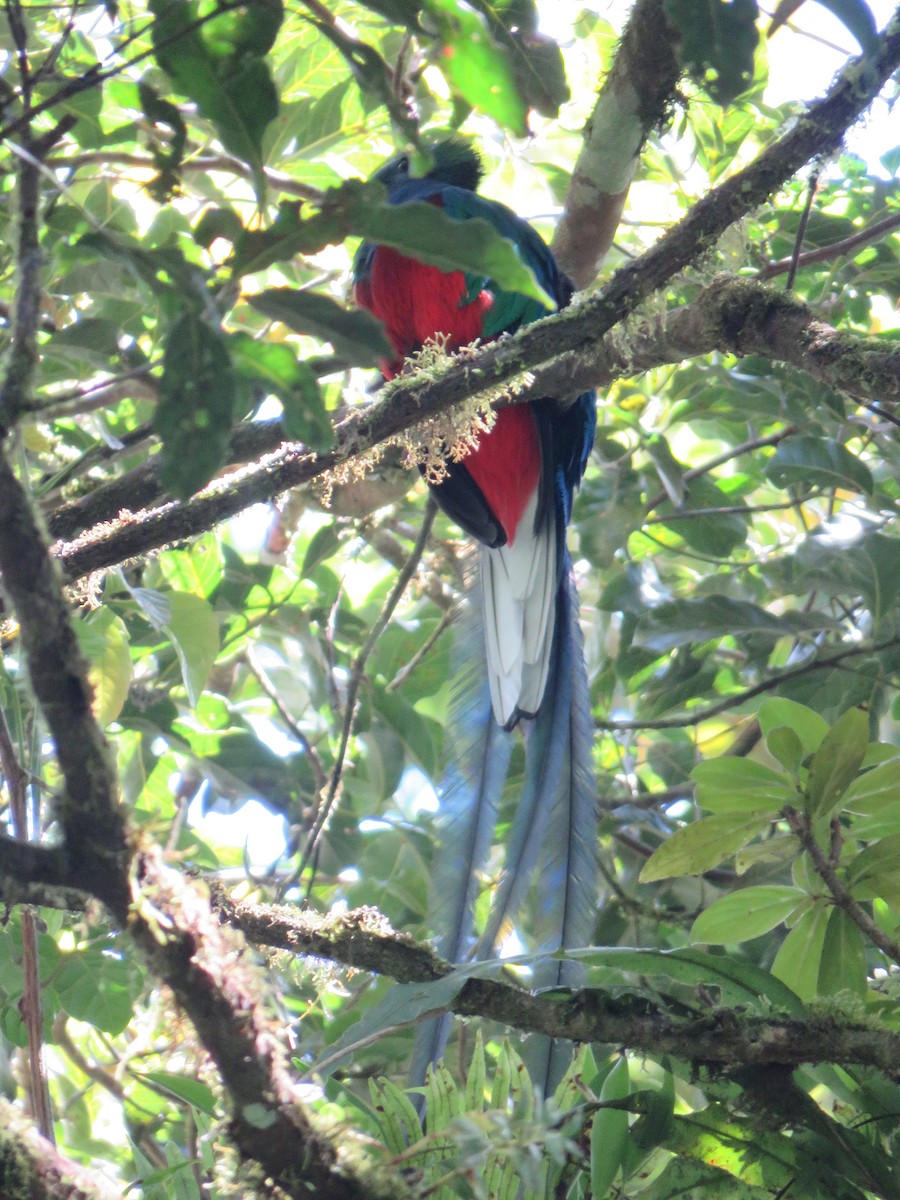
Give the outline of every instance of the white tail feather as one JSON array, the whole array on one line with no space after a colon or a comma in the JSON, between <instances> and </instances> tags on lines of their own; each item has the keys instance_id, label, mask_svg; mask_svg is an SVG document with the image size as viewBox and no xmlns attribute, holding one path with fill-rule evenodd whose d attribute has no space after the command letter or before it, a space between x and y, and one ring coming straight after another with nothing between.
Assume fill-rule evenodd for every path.
<instances>
[{"instance_id":1,"label":"white tail feather","mask_svg":"<svg viewBox=\"0 0 900 1200\"><path fill-rule=\"evenodd\" d=\"M547 681L555 618L558 567L555 529L552 523L535 533L533 523L538 498L536 492L523 512L513 544L493 549L481 546L481 568L487 665L492 703L496 721L508 728L519 714L532 716L539 707Z\"/></svg>"}]
</instances>

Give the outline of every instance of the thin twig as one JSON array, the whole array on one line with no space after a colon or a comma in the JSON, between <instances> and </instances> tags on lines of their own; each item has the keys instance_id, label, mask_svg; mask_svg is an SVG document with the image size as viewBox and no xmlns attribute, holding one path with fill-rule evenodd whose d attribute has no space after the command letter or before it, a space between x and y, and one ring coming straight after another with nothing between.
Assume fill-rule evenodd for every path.
<instances>
[{"instance_id":1,"label":"thin twig","mask_svg":"<svg viewBox=\"0 0 900 1200\"><path fill-rule=\"evenodd\" d=\"M370 634L353 663L347 690L345 713L338 750L325 798L321 805L294 874L294 881L300 878L315 852L339 793L347 751L355 720L360 689L363 681L367 660L387 626L393 613L415 573L426 546L437 510L435 501L430 495L423 516L421 531L405 567L399 574Z\"/></svg>"},{"instance_id":2,"label":"thin twig","mask_svg":"<svg viewBox=\"0 0 900 1200\"><path fill-rule=\"evenodd\" d=\"M883 650L900 645L900 635L877 643L859 644L830 656L787 669L772 677L752 687L728 697L699 711L677 717L618 722L598 720L594 722L597 730L614 733L654 729L665 729L693 727L779 686L785 681L837 665L849 658L878 653Z\"/></svg>"},{"instance_id":3,"label":"thin twig","mask_svg":"<svg viewBox=\"0 0 900 1200\"><path fill-rule=\"evenodd\" d=\"M245 658L249 668L265 694L273 703L291 734L304 750L315 776L317 794L322 791L326 783L326 774L320 756L306 734L291 714L258 658L252 647L248 647Z\"/></svg>"},{"instance_id":4,"label":"thin twig","mask_svg":"<svg viewBox=\"0 0 900 1200\"><path fill-rule=\"evenodd\" d=\"M810 178L805 204L797 228L788 276L785 285L785 291L791 291L793 288L806 230L811 212L813 202L818 187L819 171L814 171Z\"/></svg>"},{"instance_id":5,"label":"thin twig","mask_svg":"<svg viewBox=\"0 0 900 1200\"><path fill-rule=\"evenodd\" d=\"M777 445L783 440L799 432L798 426L791 425L773 434L749 439L711 458L704 463L683 473L682 482L686 484L745 454L758 449ZM645 511L651 512L669 499L668 493L662 489L646 502Z\"/></svg>"},{"instance_id":6,"label":"thin twig","mask_svg":"<svg viewBox=\"0 0 900 1200\"><path fill-rule=\"evenodd\" d=\"M839 878L834 866L823 852L813 834L809 817L791 806L786 806L782 811L782 815L810 857L817 873L826 885L835 902L879 949L900 966L900 944L885 933L854 898Z\"/></svg>"},{"instance_id":7,"label":"thin twig","mask_svg":"<svg viewBox=\"0 0 900 1200\"><path fill-rule=\"evenodd\" d=\"M386 692L394 692L408 679L428 654L446 630L452 624L453 616L451 612L445 612L432 633L422 644L409 661L398 671L394 677L386 686Z\"/></svg>"},{"instance_id":8,"label":"thin twig","mask_svg":"<svg viewBox=\"0 0 900 1200\"><path fill-rule=\"evenodd\" d=\"M807 251L797 256L796 263L798 268L827 261L849 254L860 247L877 240L900 226L900 213L879 220L855 234L828 245ZM761 268L757 277L761 280L766 280L789 271L795 260L793 256L775 261Z\"/></svg>"}]
</instances>

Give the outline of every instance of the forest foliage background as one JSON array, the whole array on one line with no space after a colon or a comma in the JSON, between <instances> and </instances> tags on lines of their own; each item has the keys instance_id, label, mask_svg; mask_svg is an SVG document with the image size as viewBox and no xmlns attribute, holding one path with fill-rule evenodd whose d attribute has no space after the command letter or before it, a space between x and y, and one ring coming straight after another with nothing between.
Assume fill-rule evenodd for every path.
<instances>
[{"instance_id":1,"label":"forest foliage background","mask_svg":"<svg viewBox=\"0 0 900 1200\"><path fill-rule=\"evenodd\" d=\"M760 14L754 0L571 5L475 0L254 0L41 5L8 0L0 34L2 386L0 390L0 579L2 583L0 929L1 1192L4 1196L141 1195L150 1200L261 1195L551 1197L892 1197L898 1195L900 888L900 544L894 524L898 494L900 147L889 112L900 62L900 16L890 4L809 0ZM582 994L529 995L529 915L507 932L512 966L451 969L427 946L438 787L453 746L454 637L468 554L457 528L430 508L409 456L417 422L470 397L473 362L519 399L600 387L598 434L571 526L591 691L603 890ZM566 315L377 393L381 329L346 304L349 263L361 236L474 270L515 270L428 219L399 220L369 176L399 146L418 153L456 129L479 144L487 168L483 190L535 223L584 292ZM417 1108L404 1091L414 1022L439 1009L464 1015ZM535 1031L582 1045L554 1097L534 1091L519 1053ZM484 922L524 766L517 750L475 916ZM846 151L844 133L868 112L867 137ZM803 71L842 69L803 92Z\"/></svg>"}]
</instances>

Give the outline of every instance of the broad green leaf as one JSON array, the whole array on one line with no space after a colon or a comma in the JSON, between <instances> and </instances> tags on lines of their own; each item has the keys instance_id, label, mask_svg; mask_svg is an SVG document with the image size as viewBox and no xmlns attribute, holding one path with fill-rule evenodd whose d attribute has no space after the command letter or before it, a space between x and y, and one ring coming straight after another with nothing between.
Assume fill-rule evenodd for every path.
<instances>
[{"instance_id":1,"label":"broad green leaf","mask_svg":"<svg viewBox=\"0 0 900 1200\"><path fill-rule=\"evenodd\" d=\"M436 57L441 69L453 88L468 104L493 118L519 136L527 135L527 109L518 89L513 69L504 50L491 36L489 25L484 16L463 0L423 0L423 7L429 19L426 26L437 34L440 46Z\"/></svg>"},{"instance_id":2,"label":"broad green leaf","mask_svg":"<svg viewBox=\"0 0 900 1200\"><path fill-rule=\"evenodd\" d=\"M712 0L702 5L695 4L693 0L664 0L664 11L669 22L677 29L679 37L674 48L679 60L698 84L704 88L715 102L726 106L749 85L753 77L754 55L759 38L755 23L758 11L756 0Z\"/></svg>"},{"instance_id":3,"label":"broad green leaf","mask_svg":"<svg viewBox=\"0 0 900 1200\"><path fill-rule=\"evenodd\" d=\"M842 798L843 793L857 774L866 752L869 739L869 718L867 713L857 707L847 710L831 728L812 758L806 792L806 811L811 817L818 819L830 814Z\"/></svg>"},{"instance_id":4,"label":"broad green leaf","mask_svg":"<svg viewBox=\"0 0 900 1200\"><path fill-rule=\"evenodd\" d=\"M847 869L847 881L855 895L858 891L860 884L866 883L876 896L879 883L895 890L900 884L900 832L882 838L868 846L853 858Z\"/></svg>"},{"instance_id":5,"label":"broad green leaf","mask_svg":"<svg viewBox=\"0 0 900 1200\"><path fill-rule=\"evenodd\" d=\"M818 995L818 982L823 948L832 906L819 902L810 907L800 918L784 939L772 965L772 974L782 981L803 1000L810 1001Z\"/></svg>"},{"instance_id":6,"label":"broad green leaf","mask_svg":"<svg viewBox=\"0 0 900 1200\"><path fill-rule=\"evenodd\" d=\"M685 874L700 874L716 866L752 840L771 824L773 817L770 809L713 815L677 829L654 853L644 866L639 876L640 882L645 883Z\"/></svg>"},{"instance_id":7,"label":"broad green leaf","mask_svg":"<svg viewBox=\"0 0 900 1200\"><path fill-rule=\"evenodd\" d=\"M592 1196L599 1200L607 1196L614 1179L623 1165L628 1142L629 1117L627 1111L611 1108L601 1108L594 1115L591 1130L590 1150L591 1182ZM624 1099L629 1095L630 1087L628 1060L622 1055L604 1081L599 1098L601 1102Z\"/></svg>"},{"instance_id":8,"label":"broad green leaf","mask_svg":"<svg viewBox=\"0 0 900 1200\"><path fill-rule=\"evenodd\" d=\"M154 49L160 65L181 92L195 102L201 114L212 122L225 149L255 168L257 182L261 187L262 139L267 127L278 115L278 98L268 67L252 46L266 44L273 25L276 31L281 19L281 7L277 0L245 6L239 13L223 14L205 31L195 26L201 8L197 0L149 0L149 7L156 17L152 27ZM258 17L265 10L269 19L269 31L264 31L265 22Z\"/></svg>"},{"instance_id":9,"label":"broad green leaf","mask_svg":"<svg viewBox=\"0 0 900 1200\"><path fill-rule=\"evenodd\" d=\"M900 796L900 755L866 771L853 780L847 788L842 797L842 807L857 813L871 814L895 802Z\"/></svg>"},{"instance_id":10,"label":"broad green leaf","mask_svg":"<svg viewBox=\"0 0 900 1200\"><path fill-rule=\"evenodd\" d=\"M480 217L458 221L445 214L441 207L419 201L398 206L388 204L357 206L349 232L379 243L391 246L410 256L448 271L463 270L493 281L506 291L533 298L552 312L556 301L545 292L519 254L513 242L501 236L492 224Z\"/></svg>"},{"instance_id":11,"label":"broad green leaf","mask_svg":"<svg viewBox=\"0 0 900 1200\"><path fill-rule=\"evenodd\" d=\"M659 506L657 515L664 517L672 513L674 518L666 523L665 527L680 538L694 550L716 557L726 557L746 541L750 523L743 513L714 511L733 505L734 501L717 485L708 479L701 477L692 480L686 485L683 505L675 509L670 499ZM673 483L668 476L665 480L668 491ZM661 462L654 461L657 471L661 471ZM675 517L677 513L682 514L682 520ZM671 492L677 497L678 491ZM713 510L704 514L703 510Z\"/></svg>"},{"instance_id":12,"label":"broad green leaf","mask_svg":"<svg viewBox=\"0 0 900 1200\"><path fill-rule=\"evenodd\" d=\"M639 620L635 640L637 645L664 652L683 644L750 635L773 639L836 626L836 622L823 614L792 612L776 615L752 603L719 595L704 598L668 601L655 607Z\"/></svg>"},{"instance_id":13,"label":"broad green leaf","mask_svg":"<svg viewBox=\"0 0 900 1200\"><path fill-rule=\"evenodd\" d=\"M603 970L617 970L667 978L694 986L701 983L707 986L715 985L722 993L724 1003L743 1004L766 997L780 1009L799 1016L805 1010L796 995L768 972L750 962L745 958L704 951L693 947L683 949L658 951L620 947L592 947L582 950L561 952L560 956Z\"/></svg>"},{"instance_id":14,"label":"broad green leaf","mask_svg":"<svg viewBox=\"0 0 900 1200\"><path fill-rule=\"evenodd\" d=\"M250 337L241 333L229 336L229 347L237 376L263 385L282 402L284 430L289 437L303 442L311 449L320 452L329 449L333 441L333 431L318 381L307 363L300 360L289 345ZM347 316L346 310L339 310Z\"/></svg>"},{"instance_id":15,"label":"broad green leaf","mask_svg":"<svg viewBox=\"0 0 900 1200\"><path fill-rule=\"evenodd\" d=\"M219 584L223 573L223 562L218 540L210 533L197 539L189 550L168 551L160 555L157 561L170 588L176 592L186 592L207 598Z\"/></svg>"},{"instance_id":16,"label":"broad green leaf","mask_svg":"<svg viewBox=\"0 0 900 1200\"><path fill-rule=\"evenodd\" d=\"M154 428L164 441L162 477L163 484L178 497L185 498L206 484L224 463L235 412L235 377L225 338L202 319L191 313L185 313L172 327L166 337L163 364Z\"/></svg>"},{"instance_id":17,"label":"broad green leaf","mask_svg":"<svg viewBox=\"0 0 900 1200\"><path fill-rule=\"evenodd\" d=\"M866 994L866 960L863 936L858 926L842 908L834 906L831 910L826 930L819 969L817 990L822 996L848 991L861 995Z\"/></svg>"},{"instance_id":18,"label":"broad green leaf","mask_svg":"<svg viewBox=\"0 0 900 1200\"><path fill-rule=\"evenodd\" d=\"M664 1069L662 1086L648 1099L646 1111L635 1125L630 1128L630 1136L633 1146L644 1152L665 1144L672 1126L676 1096L674 1078L670 1070ZM667 1060L663 1059L664 1068Z\"/></svg>"},{"instance_id":19,"label":"broad green leaf","mask_svg":"<svg viewBox=\"0 0 900 1200\"><path fill-rule=\"evenodd\" d=\"M209 603L203 597L185 592L173 592L170 597L171 611L166 629L177 652L189 701L193 708L198 704L211 669L218 655L220 647L220 636L218 619Z\"/></svg>"},{"instance_id":20,"label":"broad green leaf","mask_svg":"<svg viewBox=\"0 0 900 1200\"><path fill-rule=\"evenodd\" d=\"M502 236L490 222L480 217L456 220L438 206L421 201L394 206L385 201L386 189L377 181L351 180L324 193L318 213L301 220L296 210L283 205L271 230L245 232L236 249L235 271L249 273L300 254L310 254L354 236L391 247L445 271L461 270L496 283L501 289L533 299L550 312L556 307L555 299L544 291L512 242Z\"/></svg>"},{"instance_id":21,"label":"broad green leaf","mask_svg":"<svg viewBox=\"0 0 900 1200\"><path fill-rule=\"evenodd\" d=\"M430 721L423 717L399 694L389 692L380 687L374 687L372 693L373 706L396 733L413 754L426 773L433 775L437 769L436 744Z\"/></svg>"},{"instance_id":22,"label":"broad green leaf","mask_svg":"<svg viewBox=\"0 0 900 1200\"><path fill-rule=\"evenodd\" d=\"M75 628L81 650L89 662L88 679L92 694L92 711L100 726L106 726L118 717L127 698L132 678L132 664L127 627L107 606L97 610L85 620L76 623Z\"/></svg>"},{"instance_id":23,"label":"broad green leaf","mask_svg":"<svg viewBox=\"0 0 900 1200\"><path fill-rule=\"evenodd\" d=\"M677 1157L669 1160L663 1169L640 1194L642 1200L721 1200L727 1196L728 1200L771 1200L771 1188L748 1184L726 1169L704 1162L685 1157Z\"/></svg>"},{"instance_id":24,"label":"broad green leaf","mask_svg":"<svg viewBox=\"0 0 900 1200\"><path fill-rule=\"evenodd\" d=\"M694 922L690 934L690 941L721 944L746 941L762 935L782 922L803 898L805 893L793 887L771 885L746 888L720 898L701 913Z\"/></svg>"},{"instance_id":25,"label":"broad green leaf","mask_svg":"<svg viewBox=\"0 0 900 1200\"><path fill-rule=\"evenodd\" d=\"M832 12L846 27L857 40L862 50L871 54L878 45L877 29L872 12L865 0L817 0L815 1Z\"/></svg>"},{"instance_id":26,"label":"broad green leaf","mask_svg":"<svg viewBox=\"0 0 900 1200\"><path fill-rule=\"evenodd\" d=\"M755 865L762 864L779 863L783 864L792 861L800 852L800 841L795 835L782 835L767 838L763 841L743 848L735 856L735 869L738 875L742 875Z\"/></svg>"},{"instance_id":27,"label":"broad green leaf","mask_svg":"<svg viewBox=\"0 0 900 1200\"><path fill-rule=\"evenodd\" d=\"M303 291L287 288L273 288L249 297L254 308L298 333L307 334L331 343L336 354L355 365L374 366L384 359L393 359L394 352L380 321L363 309L348 310L330 297L320 292Z\"/></svg>"},{"instance_id":28,"label":"broad green leaf","mask_svg":"<svg viewBox=\"0 0 900 1200\"><path fill-rule=\"evenodd\" d=\"M854 839L863 842L873 842L893 834L900 829L900 798L888 803L873 805L873 811L868 814L854 817L851 824L851 832ZM852 810L842 805L844 813ZM900 792L895 791L894 795L900 797Z\"/></svg>"},{"instance_id":29,"label":"broad green leaf","mask_svg":"<svg viewBox=\"0 0 900 1200\"><path fill-rule=\"evenodd\" d=\"M375 1005L365 1010L361 1016L328 1050L327 1057L316 1065L316 1070L324 1075L330 1074L340 1061L363 1047L384 1037L386 1032L412 1024L429 1015L443 1011L453 1000L468 976L465 971L455 971L451 974L431 983L394 985L386 996Z\"/></svg>"},{"instance_id":30,"label":"broad green leaf","mask_svg":"<svg viewBox=\"0 0 900 1200\"><path fill-rule=\"evenodd\" d=\"M797 485L806 488L817 486L863 492L868 495L874 490L874 480L868 467L841 443L831 439L801 435L783 440L766 466L766 475L779 487Z\"/></svg>"},{"instance_id":31,"label":"broad green leaf","mask_svg":"<svg viewBox=\"0 0 900 1200\"><path fill-rule=\"evenodd\" d=\"M774 814L798 797L791 776L750 759L734 757L719 757L698 764L691 773L696 783L695 799L701 807L713 813L758 813L767 808Z\"/></svg>"},{"instance_id":32,"label":"broad green leaf","mask_svg":"<svg viewBox=\"0 0 900 1200\"><path fill-rule=\"evenodd\" d=\"M792 776L796 777L804 757L803 745L794 730L786 726L779 726L770 731L766 739L766 745L771 755L785 767Z\"/></svg>"},{"instance_id":33,"label":"broad green leaf","mask_svg":"<svg viewBox=\"0 0 900 1200\"><path fill-rule=\"evenodd\" d=\"M131 989L131 971L125 959L116 954L107 954L93 949L85 952L74 952L65 956L62 965L55 974L54 985L64 1010L77 1020L85 1021L106 1033L116 1036L123 1032L132 1018L134 998Z\"/></svg>"},{"instance_id":34,"label":"broad green leaf","mask_svg":"<svg viewBox=\"0 0 900 1200\"><path fill-rule=\"evenodd\" d=\"M778 727L787 727L795 733L802 744L805 754L810 754L816 750L827 733L829 728L827 721L818 713L804 705L783 697L769 697L761 704L757 715L764 737Z\"/></svg>"},{"instance_id":35,"label":"broad green leaf","mask_svg":"<svg viewBox=\"0 0 900 1200\"><path fill-rule=\"evenodd\" d=\"M181 1075L163 1071L150 1071L142 1074L141 1078L206 1114L213 1117L216 1113L216 1098L211 1088L199 1080Z\"/></svg>"},{"instance_id":36,"label":"broad green leaf","mask_svg":"<svg viewBox=\"0 0 900 1200\"><path fill-rule=\"evenodd\" d=\"M808 536L793 555L791 590L805 595L812 587L829 596L862 595L872 611L874 620L879 623L892 611L900 591L900 540L882 534L865 531L855 539L831 538L824 528Z\"/></svg>"}]
</instances>

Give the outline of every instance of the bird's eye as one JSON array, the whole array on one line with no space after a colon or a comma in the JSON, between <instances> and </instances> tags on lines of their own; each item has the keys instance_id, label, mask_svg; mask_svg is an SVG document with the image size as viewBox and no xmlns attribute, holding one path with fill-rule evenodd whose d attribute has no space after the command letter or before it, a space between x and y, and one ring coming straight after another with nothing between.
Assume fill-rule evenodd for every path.
<instances>
[{"instance_id":1,"label":"bird's eye","mask_svg":"<svg viewBox=\"0 0 900 1200\"><path fill-rule=\"evenodd\" d=\"M397 160L396 169L398 174L404 174L408 173L410 165L410 161L408 156L404 155Z\"/></svg>"}]
</instances>

